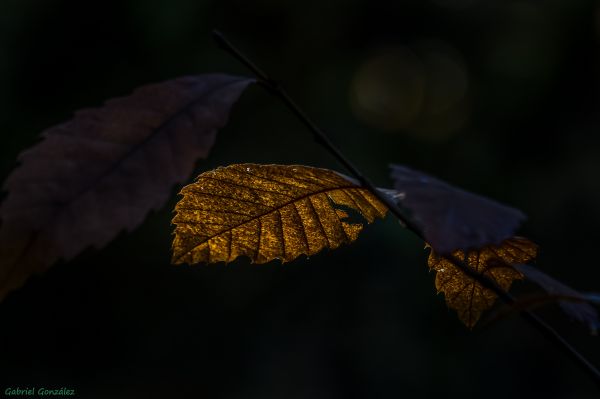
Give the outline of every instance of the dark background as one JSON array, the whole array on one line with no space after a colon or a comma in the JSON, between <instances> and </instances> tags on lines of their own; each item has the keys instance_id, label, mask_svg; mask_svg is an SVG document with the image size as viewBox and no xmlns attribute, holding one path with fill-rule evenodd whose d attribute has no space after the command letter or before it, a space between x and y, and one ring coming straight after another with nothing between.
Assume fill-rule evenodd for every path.
<instances>
[{"instance_id":1,"label":"dark background","mask_svg":"<svg viewBox=\"0 0 600 399\"><path fill-rule=\"evenodd\" d=\"M600 113L600 4L595 1L561 0L535 1L446 0L428 1L219 1L173 0L82 1L4 0L0 1L0 178L8 176L19 152L35 143L40 130L69 119L75 109L99 105L107 98L127 94L136 86L192 73L213 72L248 73L212 43L209 33L215 26L277 78L352 160L380 186L390 186L387 163L407 164L521 209L530 217L519 233L541 244L538 267L584 291L600 290L600 270L597 258L600 188ZM428 272L423 244L390 218L367 227L356 244L288 264L251 265L244 259L225 265L170 267L171 211L177 199L175 188L171 202L130 235L122 234L102 251L88 250L71 262L59 264L0 303L0 387L71 387L82 398L334 398L509 397L598 398L597 388L576 365L522 320L515 316L469 332L433 288L433 274ZM230 124L221 131L210 158L199 163L197 172L234 162L295 163L341 169L281 104L255 86L246 92L233 111ZM600 344L551 305L540 312L596 364L600 364Z\"/></svg>"}]
</instances>

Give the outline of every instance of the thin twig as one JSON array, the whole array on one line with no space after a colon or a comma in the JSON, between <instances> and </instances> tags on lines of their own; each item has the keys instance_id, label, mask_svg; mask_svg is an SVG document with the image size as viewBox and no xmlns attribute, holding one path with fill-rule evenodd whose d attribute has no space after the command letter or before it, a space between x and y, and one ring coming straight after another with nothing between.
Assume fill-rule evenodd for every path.
<instances>
[{"instance_id":1,"label":"thin twig","mask_svg":"<svg viewBox=\"0 0 600 399\"><path fill-rule=\"evenodd\" d=\"M423 234L411 221L406 219L397 205L389 196L376 188L341 152L330 140L326 134L320 129L290 97L280 84L272 79L258 67L225 38L223 34L216 30L211 33L217 44L249 69L258 79L258 83L273 95L279 98L298 118L312 133L315 140L329 151L348 171L355 178L379 200L386 205L392 214L406 226L406 228L425 241ZM522 308L519 312L521 316L546 337L564 350L590 375L596 384L600 387L600 371L568 342L555 330L539 317L530 311ZM464 273L495 293L503 301L512 306L517 302L515 298L503 289L494 281L472 269L463 261L452 254L443 255L448 259Z\"/></svg>"}]
</instances>

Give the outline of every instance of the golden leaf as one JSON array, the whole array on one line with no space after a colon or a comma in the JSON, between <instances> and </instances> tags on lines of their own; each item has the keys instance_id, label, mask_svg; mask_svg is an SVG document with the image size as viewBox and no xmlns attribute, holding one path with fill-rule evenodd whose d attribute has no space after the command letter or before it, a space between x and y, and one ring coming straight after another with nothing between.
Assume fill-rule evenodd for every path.
<instances>
[{"instance_id":1,"label":"golden leaf","mask_svg":"<svg viewBox=\"0 0 600 399\"><path fill-rule=\"evenodd\" d=\"M428 263L429 267L437 272L435 280L436 289L444 294L449 307L456 310L459 318L467 327L472 328L479 319L482 313L492 306L497 296L493 291L483 286L473 278L466 275L456 266L446 258L437 254L432 250L429 256ZM511 265L531 262L537 255L537 245L527 239L519 237L514 237L504 241L498 246L490 245L477 250L473 250L466 252L460 250L453 252L453 256L461 260L476 272L487 277L495 282L507 292L514 280L523 278L522 274Z\"/></svg>"},{"instance_id":2,"label":"golden leaf","mask_svg":"<svg viewBox=\"0 0 600 399\"><path fill-rule=\"evenodd\" d=\"M287 263L302 254L312 255L325 248L334 249L345 243L354 242L363 225L347 222L348 214L338 206L356 210L371 223L376 217L384 217L387 209L374 195L348 178L330 170L294 165L288 166L274 165L239 164L220 168L201 174L195 182L183 188L181 192L183 197L176 206L173 222L176 226L172 248L173 252L172 262L193 264L200 263L229 262L244 254L255 263L265 263L277 258Z\"/></svg>"}]
</instances>

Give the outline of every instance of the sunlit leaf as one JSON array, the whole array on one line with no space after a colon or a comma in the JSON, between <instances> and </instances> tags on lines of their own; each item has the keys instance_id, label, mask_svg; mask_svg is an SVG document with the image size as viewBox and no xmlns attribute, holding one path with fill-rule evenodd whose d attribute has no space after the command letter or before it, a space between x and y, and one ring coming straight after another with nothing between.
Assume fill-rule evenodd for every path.
<instances>
[{"instance_id":1,"label":"sunlit leaf","mask_svg":"<svg viewBox=\"0 0 600 399\"><path fill-rule=\"evenodd\" d=\"M103 107L78 111L72 120L44 131L41 142L19 156L20 165L8 178L3 187L9 194L0 207L0 300L10 291L20 286L31 273L43 271L60 258L71 259L88 246L103 247L122 230L130 231L139 225L150 210L161 208L167 200L175 183L184 181L189 177L198 158L206 157L215 140L216 131L226 124L231 106L252 80L220 74L185 77L142 87L129 96L108 101Z\"/></svg>"},{"instance_id":2,"label":"sunlit leaf","mask_svg":"<svg viewBox=\"0 0 600 399\"><path fill-rule=\"evenodd\" d=\"M255 263L265 263L277 258L287 263L302 254L312 255L325 248L333 249L355 240L362 228L361 224L348 222L348 213L339 207L356 210L371 223L376 217L384 217L387 209L367 190L360 187L349 178L329 170L303 166L240 164L221 168L201 174L196 182L185 187L182 191L183 197L176 206L175 231L172 262L194 264L198 263L229 262L244 254Z\"/></svg>"},{"instance_id":3,"label":"sunlit leaf","mask_svg":"<svg viewBox=\"0 0 600 399\"><path fill-rule=\"evenodd\" d=\"M493 305L497 297L494 292L463 272L444 256L439 255L432 250L429 255L428 264L430 268L436 272L435 283L436 289L445 295L446 301L449 307L457 311L459 319L468 327L472 328L479 319L482 313ZM460 250L455 251L451 254L479 274L487 277L507 292L515 279L522 279L523 275L513 267L513 265L530 262L537 256L537 246L526 238L515 237L506 240L498 246L487 246L479 250L464 251Z\"/></svg>"},{"instance_id":4,"label":"sunlit leaf","mask_svg":"<svg viewBox=\"0 0 600 399\"><path fill-rule=\"evenodd\" d=\"M596 334L600 326L596 309L586 302L593 299L593 297L579 292L530 265L518 264L514 267L523 274L529 280L537 284L544 289L548 293L550 298L569 298L569 300L559 300L559 304L563 311L575 320L587 326L592 334Z\"/></svg>"},{"instance_id":5,"label":"sunlit leaf","mask_svg":"<svg viewBox=\"0 0 600 399\"><path fill-rule=\"evenodd\" d=\"M392 193L398 205L405 214L405 218L417 228L425 240L439 254L448 254L457 249L467 250L480 248L487 245L497 245L506 239L512 237L525 216L522 212L481 196L462 190L424 173L399 165L391 165L391 174L396 192Z\"/></svg>"}]
</instances>

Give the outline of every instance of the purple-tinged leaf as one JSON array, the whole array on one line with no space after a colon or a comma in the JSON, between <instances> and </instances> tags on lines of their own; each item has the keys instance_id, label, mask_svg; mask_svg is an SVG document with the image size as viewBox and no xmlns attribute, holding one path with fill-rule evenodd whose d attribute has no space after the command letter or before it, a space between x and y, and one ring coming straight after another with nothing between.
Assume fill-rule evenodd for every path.
<instances>
[{"instance_id":1,"label":"purple-tinged leaf","mask_svg":"<svg viewBox=\"0 0 600 399\"><path fill-rule=\"evenodd\" d=\"M559 300L559 304L563 311L575 320L587 326L591 333L595 335L600 327L600 323L596 309L586 302L594 299L594 294L583 294L544 273L533 266L522 264L518 264L513 266L524 275L529 280L537 284L547 292L551 296L557 298L570 298L570 300Z\"/></svg>"},{"instance_id":2,"label":"purple-tinged leaf","mask_svg":"<svg viewBox=\"0 0 600 399\"><path fill-rule=\"evenodd\" d=\"M88 246L102 248L122 230L131 231L141 223L149 211L159 209L167 200L174 185L188 179L197 160L207 156L214 142L217 129L225 126L231 108L252 79L220 74L207 74L180 78L141 87L128 96L109 100L103 107L78 111L72 120L44 131L42 141L19 156L20 165L6 180L4 187L8 194L0 209L0 301L9 292L21 286L31 273L43 271L60 258L70 260Z\"/></svg>"},{"instance_id":3,"label":"purple-tinged leaf","mask_svg":"<svg viewBox=\"0 0 600 399\"><path fill-rule=\"evenodd\" d=\"M405 218L415 226L423 237L436 252L443 255L458 250L478 249L488 245L498 245L507 238L513 237L516 230L525 217L522 212L481 196L465 191L426 174L400 165L391 165L391 175L393 179L395 192L393 196L400 209L405 213Z\"/></svg>"}]
</instances>

